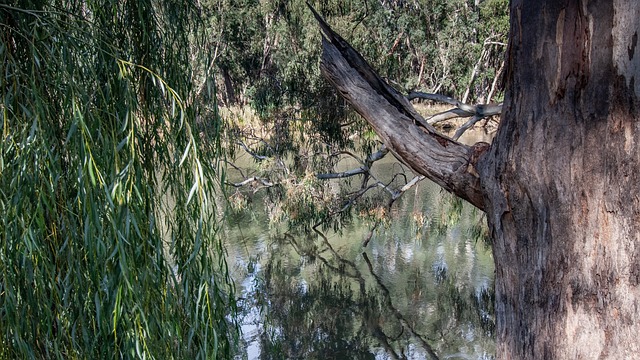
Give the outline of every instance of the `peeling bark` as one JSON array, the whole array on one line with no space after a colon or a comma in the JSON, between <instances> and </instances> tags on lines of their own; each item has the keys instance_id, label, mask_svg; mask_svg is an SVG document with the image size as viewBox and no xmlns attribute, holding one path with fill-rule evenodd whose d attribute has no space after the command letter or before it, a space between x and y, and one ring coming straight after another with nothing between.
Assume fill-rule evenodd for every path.
<instances>
[{"instance_id":1,"label":"peeling bark","mask_svg":"<svg viewBox=\"0 0 640 360\"><path fill-rule=\"evenodd\" d=\"M513 1L508 66L512 70L508 78L503 118L492 148L479 167L487 198L487 214L493 241L496 270L497 353L499 358L544 359L636 358L640 352L638 312L640 293L635 275L640 261L639 233L640 199L635 195L640 187L640 129L635 111L639 103L632 81L624 81L635 76L619 64L628 62L628 45L633 42L632 29L638 29L638 11L609 2L544 1L540 2ZM626 36L611 36L621 28Z\"/></svg>"}]
</instances>

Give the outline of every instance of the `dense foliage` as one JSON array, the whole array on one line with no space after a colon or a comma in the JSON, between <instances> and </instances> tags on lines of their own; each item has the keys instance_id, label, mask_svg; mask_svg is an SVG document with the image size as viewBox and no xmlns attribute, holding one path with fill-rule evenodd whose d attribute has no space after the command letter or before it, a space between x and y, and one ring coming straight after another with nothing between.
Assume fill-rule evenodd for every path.
<instances>
[{"instance_id":1,"label":"dense foliage","mask_svg":"<svg viewBox=\"0 0 640 360\"><path fill-rule=\"evenodd\" d=\"M233 292L217 232L219 219L214 198L220 154L217 131L220 123L214 112L200 112L196 98L211 98L204 58L192 51L203 42L198 9L189 1L144 0L140 1L24 0L0 4L0 110L2 114L0 154L0 358L46 358L73 359L134 358L183 359L228 357L236 329L226 316L234 312Z\"/></svg>"},{"instance_id":2,"label":"dense foliage","mask_svg":"<svg viewBox=\"0 0 640 360\"><path fill-rule=\"evenodd\" d=\"M208 45L220 74L218 81L224 105L248 104L255 113L232 111L225 118L228 124L226 135L231 146L227 147L231 159L240 154L249 154L258 164L258 170L243 177L261 178L254 187L268 187L275 200L269 204L274 219L283 219L295 227L323 222L339 229L341 221L350 215L344 205L360 205L364 208L388 202L384 195L372 202L363 201L361 190L372 189L396 191L412 179L399 174L410 172L401 168L393 183L378 184L365 174L351 183L343 178L341 187L329 186L327 180L318 180L315 175L321 173L336 173L349 157L355 165L370 168L366 158L382 146L364 121L354 114L320 73L321 37L317 23L304 1L205 1L207 25L211 31ZM469 103L500 100L499 77L502 67L508 21L506 0L488 0L480 2L456 0L373 1L369 0L337 1L324 0L310 2L344 38L348 41L386 78L403 92L418 90L451 95ZM241 207L248 200L239 192L234 198Z\"/></svg>"},{"instance_id":3,"label":"dense foliage","mask_svg":"<svg viewBox=\"0 0 640 360\"><path fill-rule=\"evenodd\" d=\"M354 0L350 1L335 1L326 0L310 2L327 20L343 36L374 65L380 74L396 82L405 89L418 89L462 97L468 85L472 86L471 99L486 99L492 82L500 68L508 26L507 5L506 0L489 0L478 2L463 0L447 1L437 0L389 1ZM222 84L226 102L231 103L239 100L248 101L261 110L286 104L293 105L310 106L321 99L327 85L320 77L318 67L320 35L316 23L308 9L305 1L265 1L253 0L231 1L205 1L210 10L209 25L213 30L210 44L217 57L216 63L224 77ZM469 84L477 61L483 75Z\"/></svg>"}]
</instances>

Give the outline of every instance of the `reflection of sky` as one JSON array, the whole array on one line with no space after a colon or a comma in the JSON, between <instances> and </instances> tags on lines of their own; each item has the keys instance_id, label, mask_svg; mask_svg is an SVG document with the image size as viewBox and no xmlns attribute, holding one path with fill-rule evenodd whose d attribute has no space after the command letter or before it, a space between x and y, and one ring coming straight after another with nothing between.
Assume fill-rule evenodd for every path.
<instances>
[{"instance_id":1,"label":"reflection of sky","mask_svg":"<svg viewBox=\"0 0 640 360\"><path fill-rule=\"evenodd\" d=\"M468 239L469 225L477 223L477 216L465 209L458 224L448 226L444 233L432 230L427 226L439 219L446 206L438 203L443 196L439 189L431 183L424 181L400 199L394 206L389 225L380 227L375 233L366 249L361 247L362 241L369 231L371 224L356 220L353 224L344 228L340 234L332 233L327 234L332 247L345 260L354 264L359 272L365 276L368 291L381 294L362 256L363 251L368 252L375 274L391 294L393 305L411 322L425 331L426 327L422 320L440 316L437 312L434 275L440 274L454 277L471 290L471 295L480 298L482 293L493 286L493 264L490 254L484 246ZM303 295L313 291L317 274L328 269L320 262L298 254L290 246L282 245L281 241L274 245L273 231L268 228L268 220L257 216L260 220L241 225L243 235L237 238L229 237L228 246L230 257L235 259L235 265L229 267L242 292L240 296L248 300L247 306L251 304L256 282L262 278L264 266L275 255ZM450 349L437 351L441 359L488 359L492 347L486 344L492 339L483 338L471 324L464 324L460 328L450 332L457 334L459 344ZM261 358L261 336L265 332L264 315L256 306L250 307L246 311L241 326L245 343L245 355L249 359ZM393 345L397 353L403 353L409 359L425 359L426 354L421 346L405 333L400 341ZM340 263L320 240L301 238L295 238L302 244L306 241L314 241L323 252L315 254L326 258L336 269ZM393 358L383 346L373 346L370 350L375 359L389 359ZM428 219L422 224L412 224L414 213L420 213L419 219ZM253 273L246 272L249 263L256 263ZM426 335L441 346L437 335ZM389 337L398 335L387 329ZM383 321L398 321L392 317ZM279 329L268 329L277 333ZM272 272L271 277L278 275ZM353 288L358 289L357 283Z\"/></svg>"},{"instance_id":2,"label":"reflection of sky","mask_svg":"<svg viewBox=\"0 0 640 360\"><path fill-rule=\"evenodd\" d=\"M241 329L243 338L246 343L246 353L249 359L256 359L260 357L261 349L259 339L262 327L260 311L258 307L251 306L248 312L241 321ZM249 274L242 282L241 298L250 299L255 290L256 274L260 273L261 267L260 263L256 263L254 272Z\"/></svg>"}]
</instances>

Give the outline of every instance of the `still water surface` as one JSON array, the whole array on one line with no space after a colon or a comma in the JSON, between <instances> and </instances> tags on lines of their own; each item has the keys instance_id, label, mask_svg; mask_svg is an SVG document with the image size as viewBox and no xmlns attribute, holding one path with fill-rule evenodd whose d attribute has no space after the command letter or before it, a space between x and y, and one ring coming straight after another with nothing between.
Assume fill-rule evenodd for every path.
<instances>
[{"instance_id":1,"label":"still water surface","mask_svg":"<svg viewBox=\"0 0 640 360\"><path fill-rule=\"evenodd\" d=\"M366 247L362 243L370 234L372 222L355 220L339 232L295 234L274 227L261 209L259 198L254 198L253 209L234 215L226 232L229 265L240 297L239 305L242 313L243 349L240 359L489 359L494 355L493 282L493 261L490 248L480 234L484 221L480 212L444 193L434 184L425 179L395 203L385 223L377 227ZM378 165L378 171L389 172L396 165L390 159Z\"/></svg>"}]
</instances>

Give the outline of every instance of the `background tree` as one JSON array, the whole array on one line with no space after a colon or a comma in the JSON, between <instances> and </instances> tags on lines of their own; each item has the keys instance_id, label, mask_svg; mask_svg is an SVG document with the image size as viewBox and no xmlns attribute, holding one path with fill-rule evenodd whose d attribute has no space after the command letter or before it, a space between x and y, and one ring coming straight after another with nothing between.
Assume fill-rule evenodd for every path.
<instances>
[{"instance_id":1,"label":"background tree","mask_svg":"<svg viewBox=\"0 0 640 360\"><path fill-rule=\"evenodd\" d=\"M640 67L636 50L639 9L630 2L618 2L512 1L506 77L505 109L497 135L492 145L481 143L471 147L460 144L440 134L422 120L403 97L383 81L346 42L324 25L323 72L330 81L374 128L392 152L417 171L486 212L492 239L496 270L497 357L507 359L604 358L618 359L634 357L640 350L636 338L640 327L634 319L637 313L640 253L638 247L640 201L632 196L638 189L637 171L640 166L637 118L640 90L633 80Z\"/></svg>"},{"instance_id":2,"label":"background tree","mask_svg":"<svg viewBox=\"0 0 640 360\"><path fill-rule=\"evenodd\" d=\"M202 60L192 50L202 41L197 10L191 2L159 1L23 1L0 4L0 93L1 97L0 188L0 358L213 358L230 356L235 330L227 317L234 312L235 305L222 248L216 234L219 218L213 197L216 186L219 150L218 136L219 118L199 109L192 76L206 74ZM203 126L212 131L206 139L200 135ZM205 84L199 97L211 97Z\"/></svg>"},{"instance_id":3,"label":"background tree","mask_svg":"<svg viewBox=\"0 0 640 360\"><path fill-rule=\"evenodd\" d=\"M388 154L368 124L356 115L321 76L318 65L320 54L318 33L314 31L315 21L303 1L245 3L217 1L203 3L211 32L208 47L216 57L214 64L223 73L225 67L235 69L217 83L220 88L231 88L238 104L246 103L256 112L257 120L246 109L225 113L228 160L232 165L238 155L249 154L258 165L256 171L244 171L232 184L240 189L252 188L249 192L237 190L232 199L239 208L252 199L251 192L267 187L273 201L266 205L274 212L272 219L303 227L320 223L338 228L353 214L353 210L379 205L381 201L367 201L367 195L373 193L385 203L392 202L419 179L399 173L408 169L400 164L398 175L391 184L371 175L376 161ZM333 24L369 58L382 75L404 90L437 92L470 102L500 101L502 97L497 80L501 73L508 21L506 0L491 0L477 4L472 1L368 1L317 1L313 2ZM346 187L326 180L338 177L337 164L351 158L359 163L353 172L340 174ZM444 114L435 121L462 115L458 111ZM472 117L475 113L462 112L464 116Z\"/></svg>"}]
</instances>

